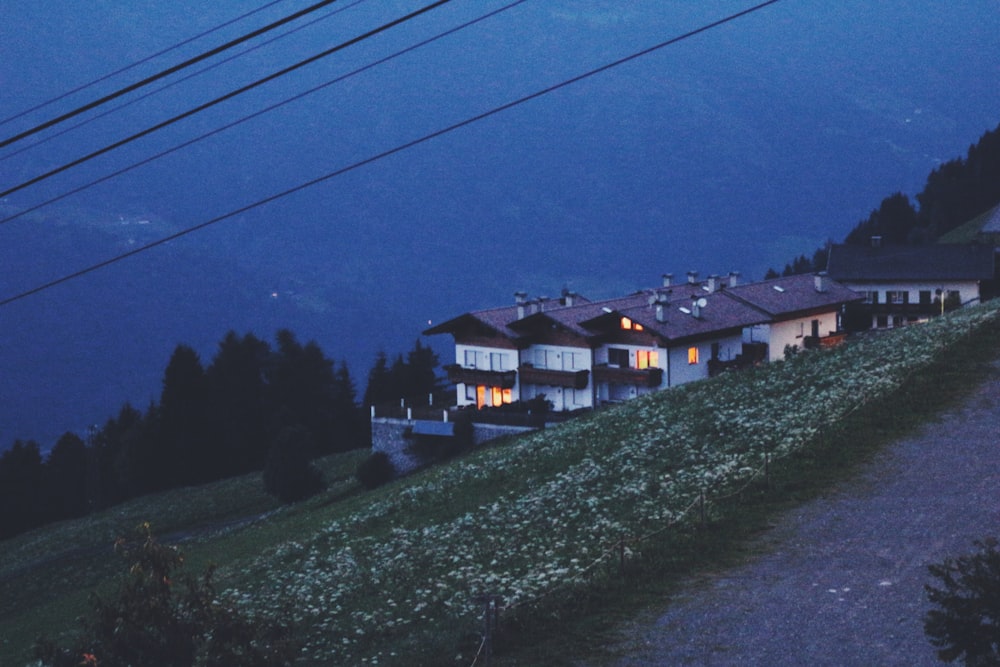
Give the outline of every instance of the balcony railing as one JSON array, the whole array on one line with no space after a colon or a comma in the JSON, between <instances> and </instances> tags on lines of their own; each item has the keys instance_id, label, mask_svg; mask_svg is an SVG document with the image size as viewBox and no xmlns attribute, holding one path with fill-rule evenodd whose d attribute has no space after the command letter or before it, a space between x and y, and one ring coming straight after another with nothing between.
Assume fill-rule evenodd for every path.
<instances>
[{"instance_id":1,"label":"balcony railing","mask_svg":"<svg viewBox=\"0 0 1000 667\"><path fill-rule=\"evenodd\" d=\"M519 370L522 384L541 385L577 389L584 389L588 386L590 370L568 371L538 368L526 364L521 366Z\"/></svg>"},{"instance_id":2,"label":"balcony railing","mask_svg":"<svg viewBox=\"0 0 1000 667\"><path fill-rule=\"evenodd\" d=\"M615 367L606 365L598 365L593 368L595 382L602 383L651 387L657 387L662 383L663 369L656 367L644 369L626 368Z\"/></svg>"},{"instance_id":3,"label":"balcony railing","mask_svg":"<svg viewBox=\"0 0 1000 667\"><path fill-rule=\"evenodd\" d=\"M512 389L515 385L518 371L495 371L467 368L457 364L443 366L450 382L454 384L463 383L469 385L496 387L504 389Z\"/></svg>"}]
</instances>

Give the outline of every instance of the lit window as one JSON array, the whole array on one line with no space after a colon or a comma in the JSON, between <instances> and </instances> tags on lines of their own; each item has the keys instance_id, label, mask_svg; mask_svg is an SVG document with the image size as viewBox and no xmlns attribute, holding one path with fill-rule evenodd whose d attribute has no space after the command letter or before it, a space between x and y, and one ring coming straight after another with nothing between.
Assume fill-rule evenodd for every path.
<instances>
[{"instance_id":1,"label":"lit window","mask_svg":"<svg viewBox=\"0 0 1000 667\"><path fill-rule=\"evenodd\" d=\"M639 350L637 353L637 368L642 369L646 369L652 367L658 367L658 351L653 351Z\"/></svg>"},{"instance_id":2,"label":"lit window","mask_svg":"<svg viewBox=\"0 0 1000 667\"><path fill-rule=\"evenodd\" d=\"M699 363L699 351L697 347L690 347L688 350L688 362L691 366Z\"/></svg>"},{"instance_id":3,"label":"lit window","mask_svg":"<svg viewBox=\"0 0 1000 667\"><path fill-rule=\"evenodd\" d=\"M493 407L498 407L504 404L510 404L512 401L512 389L505 389L498 387L490 387L490 405Z\"/></svg>"},{"instance_id":4,"label":"lit window","mask_svg":"<svg viewBox=\"0 0 1000 667\"><path fill-rule=\"evenodd\" d=\"M620 322L620 328L623 330L628 330L643 331L644 327L640 324L636 323L628 317L622 316Z\"/></svg>"}]
</instances>

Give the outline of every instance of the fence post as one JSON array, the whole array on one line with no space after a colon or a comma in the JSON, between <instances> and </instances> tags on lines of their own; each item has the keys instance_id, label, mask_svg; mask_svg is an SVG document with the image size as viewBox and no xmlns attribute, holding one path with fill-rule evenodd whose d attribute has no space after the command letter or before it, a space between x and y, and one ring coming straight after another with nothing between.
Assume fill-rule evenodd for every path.
<instances>
[{"instance_id":1,"label":"fence post","mask_svg":"<svg viewBox=\"0 0 1000 667\"><path fill-rule=\"evenodd\" d=\"M769 465L770 455L768 450L765 450L765 463L764 467L765 477L765 481L766 489L770 490L771 487L769 469Z\"/></svg>"},{"instance_id":2,"label":"fence post","mask_svg":"<svg viewBox=\"0 0 1000 667\"><path fill-rule=\"evenodd\" d=\"M620 575L624 580L625 576L625 535L621 534L619 542L619 553Z\"/></svg>"}]
</instances>

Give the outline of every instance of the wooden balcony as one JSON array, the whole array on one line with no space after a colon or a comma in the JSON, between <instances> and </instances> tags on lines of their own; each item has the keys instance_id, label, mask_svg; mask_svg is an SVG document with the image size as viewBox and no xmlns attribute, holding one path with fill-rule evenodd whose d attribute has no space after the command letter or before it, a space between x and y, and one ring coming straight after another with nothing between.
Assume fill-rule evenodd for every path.
<instances>
[{"instance_id":1,"label":"wooden balcony","mask_svg":"<svg viewBox=\"0 0 1000 667\"><path fill-rule=\"evenodd\" d=\"M663 369L657 367L644 369L622 368L603 365L594 367L594 376L595 382L602 383L651 387L657 387L662 383Z\"/></svg>"},{"instance_id":2,"label":"wooden balcony","mask_svg":"<svg viewBox=\"0 0 1000 667\"><path fill-rule=\"evenodd\" d=\"M578 389L584 389L588 386L590 370L566 371L537 368L530 365L522 365L519 370L522 384L529 384Z\"/></svg>"},{"instance_id":3,"label":"wooden balcony","mask_svg":"<svg viewBox=\"0 0 1000 667\"><path fill-rule=\"evenodd\" d=\"M468 368L455 364L444 366L450 382L456 384L463 383L468 385L498 387L504 389L512 389L515 385L518 371L492 371Z\"/></svg>"}]
</instances>

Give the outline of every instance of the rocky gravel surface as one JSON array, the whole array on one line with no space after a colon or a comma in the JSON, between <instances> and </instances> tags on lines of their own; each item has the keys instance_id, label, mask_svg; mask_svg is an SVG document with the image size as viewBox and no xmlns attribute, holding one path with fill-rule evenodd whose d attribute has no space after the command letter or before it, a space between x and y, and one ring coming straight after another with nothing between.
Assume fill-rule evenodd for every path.
<instances>
[{"instance_id":1,"label":"rocky gravel surface","mask_svg":"<svg viewBox=\"0 0 1000 667\"><path fill-rule=\"evenodd\" d=\"M719 666L904 666L941 665L923 632L922 616L929 608L923 585L932 582L926 566L973 550L973 540L1000 535L1000 369L961 405L942 414L910 436L890 446L855 478L836 487L829 494L783 515L755 546L761 555L740 566L689 582L660 610L623 629L621 643L610 648L617 659L585 664L621 667L694 665Z\"/></svg>"}]
</instances>

